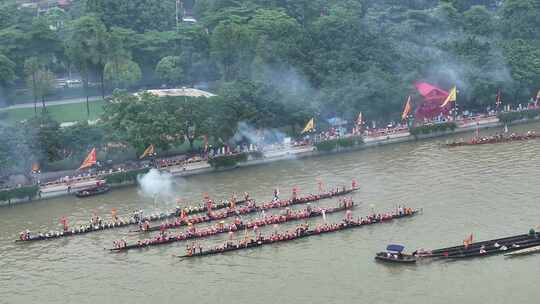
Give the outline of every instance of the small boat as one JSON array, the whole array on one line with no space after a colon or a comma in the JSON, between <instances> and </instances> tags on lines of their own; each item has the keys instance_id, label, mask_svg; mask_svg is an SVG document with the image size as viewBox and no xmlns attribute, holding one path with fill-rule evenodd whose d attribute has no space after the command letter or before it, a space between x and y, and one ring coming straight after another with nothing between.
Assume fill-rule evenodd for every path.
<instances>
[{"instance_id":1,"label":"small boat","mask_svg":"<svg viewBox=\"0 0 540 304\"><path fill-rule=\"evenodd\" d=\"M504 256L514 257L515 256L519 256L537 253L540 253L540 245L538 246L536 246L520 250L504 254Z\"/></svg>"},{"instance_id":2,"label":"small boat","mask_svg":"<svg viewBox=\"0 0 540 304\"><path fill-rule=\"evenodd\" d=\"M102 194L106 193L110 191L110 187L107 185L102 185L91 188L85 189L80 190L75 193L75 197L76 196L80 198L84 198L88 197Z\"/></svg>"},{"instance_id":3,"label":"small boat","mask_svg":"<svg viewBox=\"0 0 540 304\"><path fill-rule=\"evenodd\" d=\"M404 246L395 244L391 244L387 246L386 252L380 252L376 254L375 259L382 262L396 263L405 264L414 264L417 260L416 256L409 254L403 254Z\"/></svg>"}]
</instances>

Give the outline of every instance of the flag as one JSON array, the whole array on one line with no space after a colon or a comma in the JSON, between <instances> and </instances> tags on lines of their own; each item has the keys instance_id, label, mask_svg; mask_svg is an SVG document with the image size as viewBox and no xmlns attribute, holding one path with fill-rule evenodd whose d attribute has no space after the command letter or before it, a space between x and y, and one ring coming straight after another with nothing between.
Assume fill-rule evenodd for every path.
<instances>
[{"instance_id":1,"label":"flag","mask_svg":"<svg viewBox=\"0 0 540 304\"><path fill-rule=\"evenodd\" d=\"M451 102L455 102L457 98L457 89L455 85L450 91L449 94L444 102L441 106L441 107L445 107L446 106Z\"/></svg>"},{"instance_id":2,"label":"flag","mask_svg":"<svg viewBox=\"0 0 540 304\"><path fill-rule=\"evenodd\" d=\"M358 127L362 127L363 123L363 117L362 112L360 112L357 119L357 123L356 121Z\"/></svg>"},{"instance_id":3,"label":"flag","mask_svg":"<svg viewBox=\"0 0 540 304\"><path fill-rule=\"evenodd\" d=\"M502 103L502 95L500 87L497 92L496 101L496 107L499 108Z\"/></svg>"},{"instance_id":4,"label":"flag","mask_svg":"<svg viewBox=\"0 0 540 304\"><path fill-rule=\"evenodd\" d=\"M539 90L536 97L536 101L538 101L540 98L540 90Z\"/></svg>"},{"instance_id":5,"label":"flag","mask_svg":"<svg viewBox=\"0 0 540 304\"><path fill-rule=\"evenodd\" d=\"M411 96L408 96L404 109L402 115L402 120L404 120L411 114L412 110L412 100Z\"/></svg>"},{"instance_id":6,"label":"flag","mask_svg":"<svg viewBox=\"0 0 540 304\"><path fill-rule=\"evenodd\" d=\"M308 132L313 131L315 127L314 122L314 118L311 118L301 133L302 134Z\"/></svg>"},{"instance_id":7,"label":"flag","mask_svg":"<svg viewBox=\"0 0 540 304\"><path fill-rule=\"evenodd\" d=\"M81 165L78 169L79 170L89 168L96 164L96 150L97 149L93 148Z\"/></svg>"},{"instance_id":8,"label":"flag","mask_svg":"<svg viewBox=\"0 0 540 304\"><path fill-rule=\"evenodd\" d=\"M142 159L149 156L153 155L155 153L155 149L153 144L149 144L151 145L149 146L145 149L143 153L140 157L140 159Z\"/></svg>"}]
</instances>

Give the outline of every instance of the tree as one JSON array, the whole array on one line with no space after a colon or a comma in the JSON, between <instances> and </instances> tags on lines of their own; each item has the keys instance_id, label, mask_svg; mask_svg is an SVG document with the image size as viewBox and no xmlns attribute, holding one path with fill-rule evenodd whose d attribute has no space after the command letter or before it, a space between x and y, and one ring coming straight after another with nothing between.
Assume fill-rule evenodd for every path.
<instances>
[{"instance_id":1,"label":"tree","mask_svg":"<svg viewBox=\"0 0 540 304\"><path fill-rule=\"evenodd\" d=\"M99 20L92 16L84 16L74 21L69 25L68 32L68 37L66 43L66 52L70 60L77 68L81 74L85 91L87 107L87 114L90 114L88 87L89 87L90 71L92 69L96 70L100 76L102 93L104 98L104 67L107 57L107 50L106 46L107 34L105 26Z\"/></svg>"},{"instance_id":2,"label":"tree","mask_svg":"<svg viewBox=\"0 0 540 304\"><path fill-rule=\"evenodd\" d=\"M162 58L156 66L155 72L159 78L169 86L173 86L180 83L183 79L183 70L182 65L181 58L177 56L168 56L163 58Z\"/></svg>"},{"instance_id":3,"label":"tree","mask_svg":"<svg viewBox=\"0 0 540 304\"><path fill-rule=\"evenodd\" d=\"M35 89L36 89L35 93L37 97L41 99L42 103L42 111L46 113L45 99L54 91L55 83L56 79L54 74L48 70L44 69L38 69L35 74L36 85Z\"/></svg>"},{"instance_id":4,"label":"tree","mask_svg":"<svg viewBox=\"0 0 540 304\"><path fill-rule=\"evenodd\" d=\"M296 20L288 16L282 11L259 9L253 18L249 22L249 26L255 34L256 48L255 60L256 64L265 67L271 66L274 69L290 66L292 59L298 57L299 40L301 42L301 29Z\"/></svg>"},{"instance_id":5,"label":"tree","mask_svg":"<svg viewBox=\"0 0 540 304\"><path fill-rule=\"evenodd\" d=\"M61 133L59 123L52 119L46 112L42 114L34 117L23 123L18 126L22 131L22 138L24 138L24 142L27 147L34 155L34 160L40 163L56 161L62 159Z\"/></svg>"},{"instance_id":6,"label":"tree","mask_svg":"<svg viewBox=\"0 0 540 304\"><path fill-rule=\"evenodd\" d=\"M505 0L500 11L501 17L500 23L501 27L501 32L506 38L513 39L521 38L524 39L540 39L540 34L537 29L540 28L540 5L537 0Z\"/></svg>"},{"instance_id":7,"label":"tree","mask_svg":"<svg viewBox=\"0 0 540 304\"><path fill-rule=\"evenodd\" d=\"M109 83L115 88L127 88L137 83L142 78L142 73L140 68L138 64L128 59L118 61L114 62L109 62L105 65L104 70L105 80Z\"/></svg>"},{"instance_id":8,"label":"tree","mask_svg":"<svg viewBox=\"0 0 540 304\"><path fill-rule=\"evenodd\" d=\"M42 62L47 63L52 62L56 54L62 51L62 42L58 37L56 32L52 30L45 17L38 17L33 20L30 31L26 32L28 43L28 52L34 57L38 57Z\"/></svg>"},{"instance_id":9,"label":"tree","mask_svg":"<svg viewBox=\"0 0 540 304\"><path fill-rule=\"evenodd\" d=\"M108 28L115 26L133 30L140 33L147 31L160 31L173 30L175 26L175 0L163 0L159 1L147 0L86 0L86 12L96 15Z\"/></svg>"},{"instance_id":10,"label":"tree","mask_svg":"<svg viewBox=\"0 0 540 304\"><path fill-rule=\"evenodd\" d=\"M494 24L492 16L485 6L472 6L470 9L464 12L465 21L464 27L467 32L477 35L490 36L494 33Z\"/></svg>"},{"instance_id":11,"label":"tree","mask_svg":"<svg viewBox=\"0 0 540 304\"><path fill-rule=\"evenodd\" d=\"M540 50L534 43L521 39L518 39L507 42L504 46L504 55L510 68L512 79L517 83L514 87L514 100L518 101L522 100L526 102L530 96L536 91L540 82L540 74L537 72L540 71Z\"/></svg>"},{"instance_id":12,"label":"tree","mask_svg":"<svg viewBox=\"0 0 540 304\"><path fill-rule=\"evenodd\" d=\"M38 90L38 83L37 74L40 68L39 60L35 57L31 57L26 60L24 66L25 73L27 77L27 87L31 88L34 101L34 106L35 114L37 115Z\"/></svg>"},{"instance_id":13,"label":"tree","mask_svg":"<svg viewBox=\"0 0 540 304\"><path fill-rule=\"evenodd\" d=\"M5 88L13 83L13 82L16 78L15 71L16 64L7 57L1 54L0 55L0 88L4 87Z\"/></svg>"},{"instance_id":14,"label":"tree","mask_svg":"<svg viewBox=\"0 0 540 304\"><path fill-rule=\"evenodd\" d=\"M102 120L106 128L108 136L115 140L129 144L133 147L140 153L151 144L154 144L158 149L167 150L174 145L183 142L184 134L173 127L178 123L174 114L176 110L176 105L169 103L165 103L163 99L148 93L133 95L116 91L105 105Z\"/></svg>"},{"instance_id":15,"label":"tree","mask_svg":"<svg viewBox=\"0 0 540 304\"><path fill-rule=\"evenodd\" d=\"M204 97L195 98L191 97L185 97L168 97L165 102L168 103L170 108L176 108L174 115L176 118L175 128L179 134L183 134L188 141L192 152L194 148L194 141L198 138L209 133L210 129L210 122L213 116L212 113L213 109L208 106L208 98Z\"/></svg>"},{"instance_id":16,"label":"tree","mask_svg":"<svg viewBox=\"0 0 540 304\"><path fill-rule=\"evenodd\" d=\"M230 81L238 79L244 79L248 77L250 73L250 65L254 56L253 47L253 34L247 25L244 25L233 22L224 21L219 23L212 34L211 43L212 54L219 63L224 81Z\"/></svg>"},{"instance_id":17,"label":"tree","mask_svg":"<svg viewBox=\"0 0 540 304\"><path fill-rule=\"evenodd\" d=\"M72 126L62 129L61 134L61 144L64 158L71 157L75 155L79 156L94 147L99 147L104 143L105 131L103 127L99 125L89 125L87 121L81 121Z\"/></svg>"}]
</instances>

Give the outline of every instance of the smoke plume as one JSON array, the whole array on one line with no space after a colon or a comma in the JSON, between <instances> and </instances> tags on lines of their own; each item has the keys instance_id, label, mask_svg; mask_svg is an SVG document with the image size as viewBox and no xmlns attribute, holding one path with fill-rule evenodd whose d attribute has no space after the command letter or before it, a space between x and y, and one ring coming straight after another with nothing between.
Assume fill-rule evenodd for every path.
<instances>
[{"instance_id":1,"label":"smoke plume","mask_svg":"<svg viewBox=\"0 0 540 304\"><path fill-rule=\"evenodd\" d=\"M143 175L139 175L137 179L139 186L139 194L145 197L154 199L155 201L159 200L164 201L171 201L175 197L174 192L174 180L173 176L169 173L165 172L161 172L156 169L151 169L149 172Z\"/></svg>"}]
</instances>

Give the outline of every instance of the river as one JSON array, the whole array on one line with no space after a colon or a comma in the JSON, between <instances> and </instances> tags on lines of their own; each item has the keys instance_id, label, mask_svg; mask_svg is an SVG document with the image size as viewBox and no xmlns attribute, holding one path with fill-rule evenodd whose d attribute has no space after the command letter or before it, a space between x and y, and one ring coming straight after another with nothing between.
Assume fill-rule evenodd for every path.
<instances>
[{"instance_id":1,"label":"river","mask_svg":"<svg viewBox=\"0 0 540 304\"><path fill-rule=\"evenodd\" d=\"M288 161L175 180L175 193L187 201L201 201L203 191L218 199L233 192L249 191L258 201L269 201L274 187L279 187L283 196L289 195L292 186L298 186L301 193L316 192L318 178L328 185L348 185L355 177L362 188L352 196L357 204L354 215L365 216L372 210L389 210L400 204L423 209L424 213L413 218L222 255L181 261L172 256L185 253L185 242L116 254L104 250L116 239L138 240L138 236L127 228L50 241L22 244L12 242L25 227L35 231L54 227L59 230L58 219L65 214L72 224L86 222L94 209L106 218L113 207L122 215L134 209L154 210L154 201L141 195L136 188L117 189L107 195L84 199L67 197L0 208L0 303L279 303L472 303L536 303L540 295L537 285L540 256L507 259L502 256L454 262L440 261L426 262L413 266L393 266L375 262L373 256L391 243L402 243L411 251L417 248L436 248L459 244L472 232L476 241L522 233L540 224L539 184L540 140L533 141L448 149L441 146L449 137L385 146L355 152ZM540 130L540 123L511 128L516 132L524 132L528 129ZM202 241L203 245L216 245L228 237L224 235ZM336 199L320 201L314 205L332 206ZM157 202L158 209L173 207L174 203ZM344 214L330 215L328 221L338 221ZM455 137L470 137L469 133ZM493 129L481 133L493 133Z\"/></svg>"}]
</instances>

